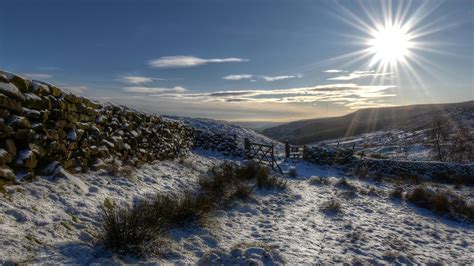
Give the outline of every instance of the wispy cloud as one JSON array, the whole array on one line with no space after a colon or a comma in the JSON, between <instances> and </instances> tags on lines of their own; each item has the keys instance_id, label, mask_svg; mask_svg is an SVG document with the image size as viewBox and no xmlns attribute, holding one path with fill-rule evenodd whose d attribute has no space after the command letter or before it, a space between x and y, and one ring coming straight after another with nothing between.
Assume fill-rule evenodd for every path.
<instances>
[{"instance_id":1,"label":"wispy cloud","mask_svg":"<svg viewBox=\"0 0 474 266\"><path fill-rule=\"evenodd\" d=\"M224 76L223 79L228 80L234 80L234 81L238 80L242 80L246 79L251 81L252 82L256 82L258 78L269 82L281 80L298 78L302 78L304 76L301 74L291 75L271 76L258 75L246 74L234 74L236 75L232 75Z\"/></svg>"},{"instance_id":2,"label":"wispy cloud","mask_svg":"<svg viewBox=\"0 0 474 266\"><path fill-rule=\"evenodd\" d=\"M30 79L50 79L54 77L50 74L42 73L22 73L22 75Z\"/></svg>"},{"instance_id":3,"label":"wispy cloud","mask_svg":"<svg viewBox=\"0 0 474 266\"><path fill-rule=\"evenodd\" d=\"M390 76L394 74L391 72L377 73L373 70L369 70L367 71L355 71L347 75L344 75L330 78L327 80L333 80L344 81L357 79L371 77L373 77Z\"/></svg>"},{"instance_id":4,"label":"wispy cloud","mask_svg":"<svg viewBox=\"0 0 474 266\"><path fill-rule=\"evenodd\" d=\"M118 80L124 83L133 84L144 84L152 82L154 79L152 78L140 76L122 76L118 78Z\"/></svg>"},{"instance_id":5,"label":"wispy cloud","mask_svg":"<svg viewBox=\"0 0 474 266\"><path fill-rule=\"evenodd\" d=\"M183 101L220 102L244 102L267 103L312 103L320 101L327 102L336 102L352 109L358 109L364 106L383 106L384 102L380 99L396 96L391 90L397 87L393 85L383 85L379 86L373 85L360 85L352 83L343 83L339 84L319 85L318 86L294 88L282 89L275 89L220 91L204 93L182 93L176 94L170 93L160 97L172 98Z\"/></svg>"},{"instance_id":6,"label":"wispy cloud","mask_svg":"<svg viewBox=\"0 0 474 266\"><path fill-rule=\"evenodd\" d=\"M223 79L228 80L240 80L247 79L251 79L255 76L248 74L239 74L235 75L230 75L223 77Z\"/></svg>"},{"instance_id":7,"label":"wispy cloud","mask_svg":"<svg viewBox=\"0 0 474 266\"><path fill-rule=\"evenodd\" d=\"M134 86L132 87L125 87L124 86L123 91L131 93L147 94L151 94L172 93L183 93L187 91L189 91L185 88L180 86L178 86L171 88L152 87Z\"/></svg>"},{"instance_id":8,"label":"wispy cloud","mask_svg":"<svg viewBox=\"0 0 474 266\"><path fill-rule=\"evenodd\" d=\"M304 76L302 74L298 74L296 75L291 75L273 76L262 76L262 78L266 81L275 81L288 79L301 78Z\"/></svg>"},{"instance_id":9,"label":"wispy cloud","mask_svg":"<svg viewBox=\"0 0 474 266\"><path fill-rule=\"evenodd\" d=\"M81 95L89 89L87 86L77 85L71 85L73 86L65 85L60 85L64 90L72 93Z\"/></svg>"},{"instance_id":10,"label":"wispy cloud","mask_svg":"<svg viewBox=\"0 0 474 266\"><path fill-rule=\"evenodd\" d=\"M154 68L180 68L193 67L207 64L212 63L218 63L239 62L244 62L249 61L248 59L236 58L230 57L232 58L223 58L205 59L192 56L165 56L160 58L149 61L149 65Z\"/></svg>"},{"instance_id":11,"label":"wispy cloud","mask_svg":"<svg viewBox=\"0 0 474 266\"><path fill-rule=\"evenodd\" d=\"M326 70L322 72L329 73L341 73L348 72L344 70L332 69L328 69L330 70Z\"/></svg>"}]
</instances>

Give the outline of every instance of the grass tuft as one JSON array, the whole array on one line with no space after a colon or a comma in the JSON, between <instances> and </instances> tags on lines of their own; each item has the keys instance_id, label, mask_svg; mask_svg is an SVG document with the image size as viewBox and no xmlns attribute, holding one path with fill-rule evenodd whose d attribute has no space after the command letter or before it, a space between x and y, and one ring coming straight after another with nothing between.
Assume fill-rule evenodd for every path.
<instances>
[{"instance_id":1,"label":"grass tuft","mask_svg":"<svg viewBox=\"0 0 474 266\"><path fill-rule=\"evenodd\" d=\"M341 212L342 206L341 202L336 198L331 198L331 199L327 201L322 204L320 209L325 213L329 214L333 213L336 214Z\"/></svg>"},{"instance_id":2,"label":"grass tuft","mask_svg":"<svg viewBox=\"0 0 474 266\"><path fill-rule=\"evenodd\" d=\"M143 256L150 252L155 252L159 251L168 231L173 228L186 226L194 223L203 224L207 222L210 214L215 208L225 206L235 200L243 200L249 198L255 187L271 189L286 187L286 182L270 175L268 169L254 164L250 164L243 166L231 163L224 163L209 169L210 176L199 181L201 188L197 194L187 190L179 198L166 195L156 195L154 198L140 201L132 207L128 206L118 206L106 198L103 203L102 214L102 229L101 234L104 245L116 253L123 255L130 255Z\"/></svg>"},{"instance_id":3,"label":"grass tuft","mask_svg":"<svg viewBox=\"0 0 474 266\"><path fill-rule=\"evenodd\" d=\"M474 204L468 203L465 199L458 195L450 191L433 191L423 186L417 186L412 192L407 195L406 200L420 207L428 209L439 214L447 215L451 217L457 217L466 219L474 223Z\"/></svg>"}]
</instances>

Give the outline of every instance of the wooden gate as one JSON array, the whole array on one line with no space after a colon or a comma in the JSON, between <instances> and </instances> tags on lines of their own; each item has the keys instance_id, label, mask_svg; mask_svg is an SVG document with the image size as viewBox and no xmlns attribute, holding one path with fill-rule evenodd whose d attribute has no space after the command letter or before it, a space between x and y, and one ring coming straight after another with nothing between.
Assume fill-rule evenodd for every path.
<instances>
[{"instance_id":1,"label":"wooden gate","mask_svg":"<svg viewBox=\"0 0 474 266\"><path fill-rule=\"evenodd\" d=\"M274 146L272 143L271 145L259 143L252 143L248 138L244 138L244 150L246 159L252 160L258 163L258 164L267 165L274 169L278 169L282 174L283 172L279 166L275 158L274 151Z\"/></svg>"},{"instance_id":2,"label":"wooden gate","mask_svg":"<svg viewBox=\"0 0 474 266\"><path fill-rule=\"evenodd\" d=\"M299 146L290 145L286 140L285 145L285 158L301 159L306 160L307 154L307 150L306 145L302 146L303 147Z\"/></svg>"}]
</instances>

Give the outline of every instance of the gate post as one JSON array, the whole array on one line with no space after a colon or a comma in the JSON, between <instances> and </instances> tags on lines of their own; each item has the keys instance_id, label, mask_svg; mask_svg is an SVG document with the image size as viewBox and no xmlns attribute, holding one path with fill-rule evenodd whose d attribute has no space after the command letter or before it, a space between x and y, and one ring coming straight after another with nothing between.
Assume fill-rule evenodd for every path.
<instances>
[{"instance_id":1,"label":"gate post","mask_svg":"<svg viewBox=\"0 0 474 266\"><path fill-rule=\"evenodd\" d=\"M285 142L285 158L289 158L290 154L290 146L287 140Z\"/></svg>"},{"instance_id":2,"label":"gate post","mask_svg":"<svg viewBox=\"0 0 474 266\"><path fill-rule=\"evenodd\" d=\"M245 156L247 159L250 158L250 142L248 138L244 138L244 152Z\"/></svg>"}]
</instances>

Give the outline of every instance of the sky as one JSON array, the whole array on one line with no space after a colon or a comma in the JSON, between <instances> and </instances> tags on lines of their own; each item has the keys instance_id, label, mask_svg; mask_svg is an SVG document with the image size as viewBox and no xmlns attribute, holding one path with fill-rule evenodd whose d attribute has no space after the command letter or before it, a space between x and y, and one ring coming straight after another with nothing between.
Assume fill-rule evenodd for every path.
<instances>
[{"instance_id":1,"label":"sky","mask_svg":"<svg viewBox=\"0 0 474 266\"><path fill-rule=\"evenodd\" d=\"M201 1L101 0L40 1L4 0L0 6L0 69L56 84L70 91L99 101L128 105L140 110L159 114L214 118L232 121L285 121L342 115L362 108L474 100L474 0L428 1L281 1L257 0L247 1L205 0Z\"/></svg>"}]
</instances>

